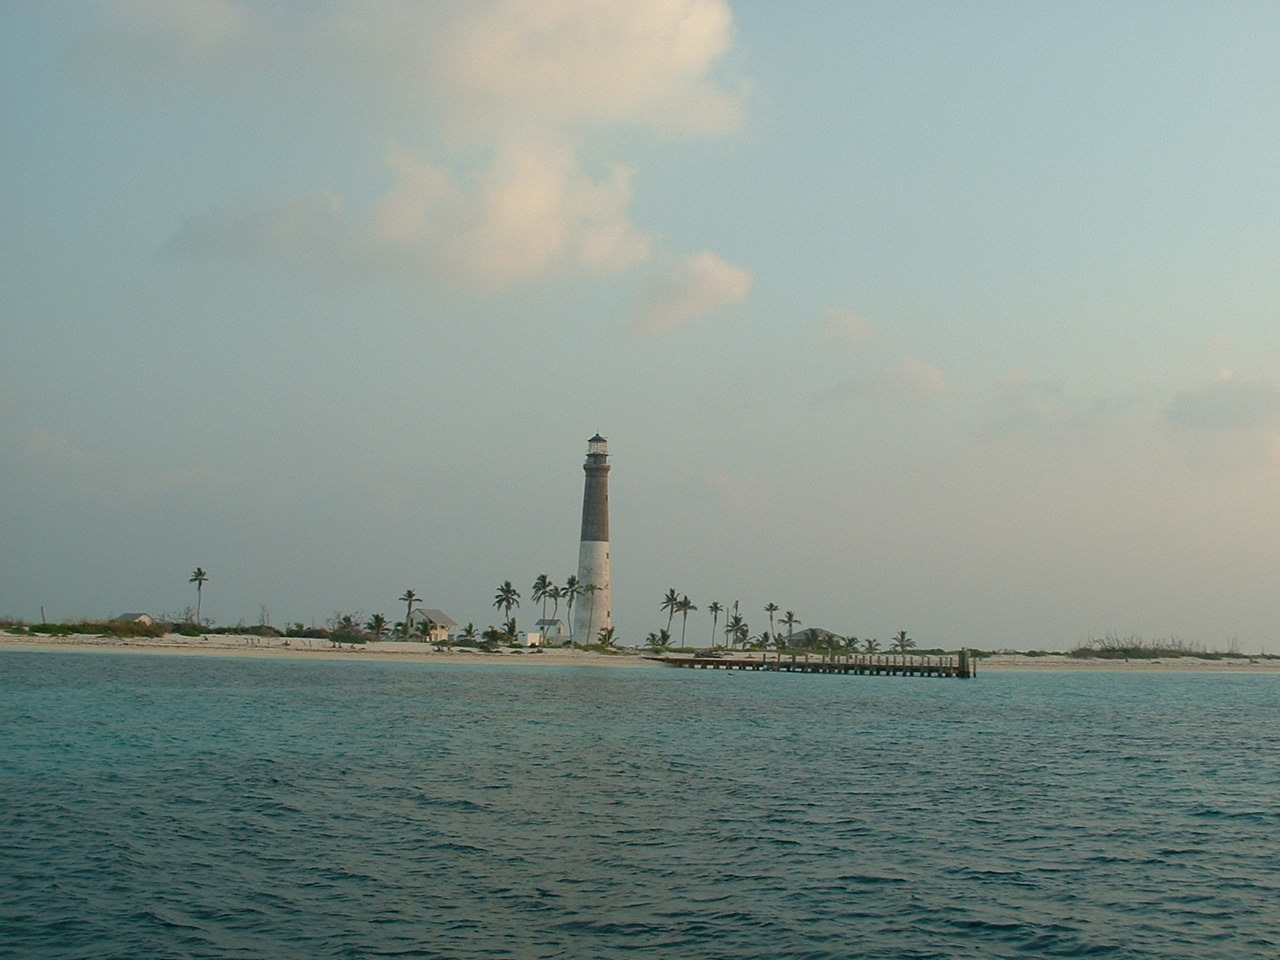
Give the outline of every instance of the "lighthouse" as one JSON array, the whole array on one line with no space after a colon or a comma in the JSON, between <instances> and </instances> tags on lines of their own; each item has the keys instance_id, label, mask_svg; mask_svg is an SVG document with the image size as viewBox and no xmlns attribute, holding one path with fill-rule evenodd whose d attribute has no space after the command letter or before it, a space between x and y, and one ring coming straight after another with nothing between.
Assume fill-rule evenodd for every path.
<instances>
[{"instance_id":1,"label":"lighthouse","mask_svg":"<svg viewBox=\"0 0 1280 960\"><path fill-rule=\"evenodd\" d=\"M587 456L584 466L585 477L579 561L577 576L580 593L576 600L573 618L574 639L581 644L598 642L600 630L612 627L608 479L609 468L607 440L597 433L588 442Z\"/></svg>"}]
</instances>

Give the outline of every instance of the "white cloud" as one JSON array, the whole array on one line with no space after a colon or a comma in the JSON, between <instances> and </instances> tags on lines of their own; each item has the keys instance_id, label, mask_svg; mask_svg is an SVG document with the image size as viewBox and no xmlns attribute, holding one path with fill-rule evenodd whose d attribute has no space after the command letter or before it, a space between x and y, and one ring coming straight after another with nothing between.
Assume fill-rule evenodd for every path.
<instances>
[{"instance_id":1,"label":"white cloud","mask_svg":"<svg viewBox=\"0 0 1280 960\"><path fill-rule=\"evenodd\" d=\"M381 44L402 37L406 21L419 20L409 39L419 39L414 55L403 60L425 84L430 96L447 104L448 120L454 131L489 140L495 131L505 137L513 130L569 129L592 123L637 124L665 133L723 133L736 127L741 118L741 100L712 75L712 67L727 54L732 42L732 13L725 0L652 0L639 4L623 0L503 0L459 5L441 19L439 7L399 3L389 33L374 39ZM367 5L349 3L360 20L366 21Z\"/></svg>"},{"instance_id":2,"label":"white cloud","mask_svg":"<svg viewBox=\"0 0 1280 960\"><path fill-rule=\"evenodd\" d=\"M889 383L905 394L920 397L928 397L940 395L949 389L947 378L941 369L925 362L905 357L900 365L886 372Z\"/></svg>"},{"instance_id":3,"label":"white cloud","mask_svg":"<svg viewBox=\"0 0 1280 960\"><path fill-rule=\"evenodd\" d=\"M826 312L821 334L823 342L831 346L850 345L855 348L863 347L878 335L878 330L871 322L856 314L850 309L841 307L832 309Z\"/></svg>"},{"instance_id":4,"label":"white cloud","mask_svg":"<svg viewBox=\"0 0 1280 960\"><path fill-rule=\"evenodd\" d=\"M711 315L728 306L747 301L753 281L749 272L726 261L712 252L705 251L689 257L675 265L671 270L650 279L633 322L640 332L654 336L660 336L689 323Z\"/></svg>"},{"instance_id":5,"label":"white cloud","mask_svg":"<svg viewBox=\"0 0 1280 960\"><path fill-rule=\"evenodd\" d=\"M433 150L397 145L388 158L398 180L365 214L329 216L335 197L240 204L192 218L171 245L188 253L241 254L331 267L335 261L358 265L361 272L425 273L459 283L491 288L568 272L607 273L627 270L651 256L653 240L630 220L632 169L618 162L590 174L582 160L582 148L601 129L629 125L660 136L719 135L737 128L743 115L742 97L717 72L733 41L732 13L725 0L474 0L464 3L423 3L416 0L342 0L301 11L260 0L126 0L104 6L109 24L80 54L93 76L142 87L168 82L178 71L240 92L256 83L261 104L297 83L296 72L321 70L314 84L339 84L354 104L353 113L381 125L380 140L395 130L405 144L430 136ZM296 226L288 224L306 209L317 215Z\"/></svg>"},{"instance_id":6,"label":"white cloud","mask_svg":"<svg viewBox=\"0 0 1280 960\"><path fill-rule=\"evenodd\" d=\"M373 209L365 239L373 255L399 250L407 265L430 269L458 282L500 286L567 270L607 273L627 269L650 256L651 238L629 220L631 170L616 164L601 182L588 178L568 151L518 145L505 149L480 176L463 183L448 170L402 149L394 152L391 161L401 180Z\"/></svg>"}]
</instances>

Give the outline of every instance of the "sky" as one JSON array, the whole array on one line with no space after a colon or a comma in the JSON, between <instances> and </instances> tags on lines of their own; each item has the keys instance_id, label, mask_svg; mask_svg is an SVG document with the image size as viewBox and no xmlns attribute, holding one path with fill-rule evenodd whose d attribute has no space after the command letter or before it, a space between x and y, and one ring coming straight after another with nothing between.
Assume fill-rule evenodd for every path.
<instances>
[{"instance_id":1,"label":"sky","mask_svg":"<svg viewBox=\"0 0 1280 960\"><path fill-rule=\"evenodd\" d=\"M1107 634L1280 654L1280 6L1269 2L1019 3L522 0L58 0L0 7L0 617L55 620L143 611L176 615L196 600L190 573L208 570L201 612L219 623L322 623L336 612L397 615L406 588L461 623L499 623L493 593L508 578L525 594L521 622L535 619L528 588L542 572L560 584L576 567L586 440L598 431L610 440L614 616L620 643L636 644L667 623L659 602L670 587L693 598L689 641L711 641L710 602L738 603L753 632L768 628L766 602L813 626L883 642L902 629L922 647L1062 650Z\"/></svg>"}]
</instances>

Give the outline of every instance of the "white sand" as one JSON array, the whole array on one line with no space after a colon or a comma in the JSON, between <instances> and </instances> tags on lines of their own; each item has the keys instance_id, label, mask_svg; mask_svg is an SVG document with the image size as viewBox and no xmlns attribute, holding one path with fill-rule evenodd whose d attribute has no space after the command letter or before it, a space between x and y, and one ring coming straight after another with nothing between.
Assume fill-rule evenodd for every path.
<instances>
[{"instance_id":1,"label":"white sand","mask_svg":"<svg viewBox=\"0 0 1280 960\"><path fill-rule=\"evenodd\" d=\"M427 643L377 642L355 647L336 648L328 640L297 638L268 638L238 635L212 635L193 637L170 634L160 637L121 638L87 635L56 637L45 635L23 635L0 631L0 648L55 651L85 651L289 659L361 660L365 661L512 664L556 666L627 666L654 667L658 665L637 655L621 653L614 655L579 650L549 649L537 652L520 649L486 653L460 648L440 652Z\"/></svg>"}]
</instances>

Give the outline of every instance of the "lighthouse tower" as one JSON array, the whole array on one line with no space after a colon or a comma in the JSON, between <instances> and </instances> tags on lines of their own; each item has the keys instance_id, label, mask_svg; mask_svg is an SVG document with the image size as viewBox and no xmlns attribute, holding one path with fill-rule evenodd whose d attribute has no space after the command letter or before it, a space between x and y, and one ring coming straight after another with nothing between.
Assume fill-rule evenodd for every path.
<instances>
[{"instance_id":1,"label":"lighthouse tower","mask_svg":"<svg viewBox=\"0 0 1280 960\"><path fill-rule=\"evenodd\" d=\"M575 602L573 621L573 638L580 643L595 643L601 630L612 626L609 524L608 477L609 469L607 439L597 434L588 441L587 457L584 466L585 478L579 562L577 576L580 592Z\"/></svg>"}]
</instances>

